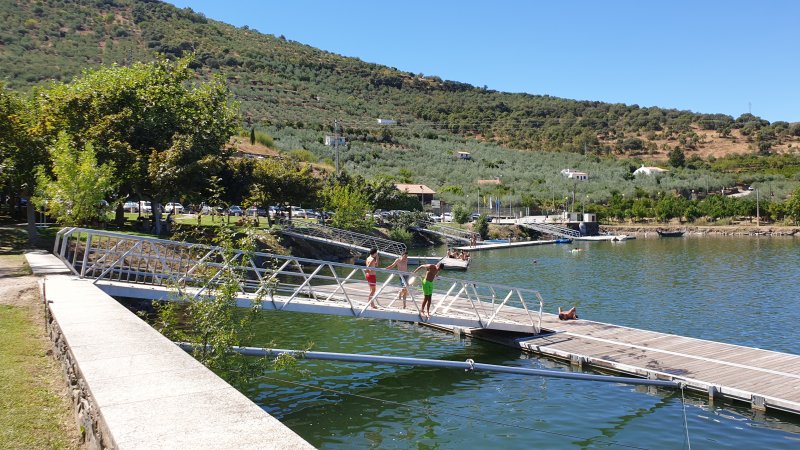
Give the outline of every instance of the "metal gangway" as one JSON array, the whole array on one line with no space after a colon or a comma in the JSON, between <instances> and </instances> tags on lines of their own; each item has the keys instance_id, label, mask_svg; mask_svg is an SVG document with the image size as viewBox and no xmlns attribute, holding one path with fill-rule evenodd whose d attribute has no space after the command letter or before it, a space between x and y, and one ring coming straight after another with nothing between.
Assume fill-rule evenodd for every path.
<instances>
[{"instance_id":1,"label":"metal gangway","mask_svg":"<svg viewBox=\"0 0 800 450\"><path fill-rule=\"evenodd\" d=\"M365 234L337 228L311 222L303 222L298 221L282 225L281 232L285 235L346 248L367 254L371 248L377 248L381 255L396 258L408 248L402 243Z\"/></svg>"},{"instance_id":2,"label":"metal gangway","mask_svg":"<svg viewBox=\"0 0 800 450\"><path fill-rule=\"evenodd\" d=\"M563 225L554 223L548 223L524 221L520 220L517 225L538 231L543 233L566 238L574 238L582 236L580 232Z\"/></svg>"},{"instance_id":3,"label":"metal gangway","mask_svg":"<svg viewBox=\"0 0 800 450\"><path fill-rule=\"evenodd\" d=\"M444 225L438 222L426 221L425 220L416 222L421 226L415 228L415 230L438 235L454 241L462 242L470 244L474 237L478 242L480 239L480 235L470 231Z\"/></svg>"},{"instance_id":4,"label":"metal gangway","mask_svg":"<svg viewBox=\"0 0 800 450\"><path fill-rule=\"evenodd\" d=\"M91 281L110 295L155 300L180 300L187 296L200 299L212 296L223 282L223 274L235 272L239 288L236 294L237 305L245 308L259 302L263 309L430 323L444 326L501 330L538 334L541 330L543 299L536 290L444 277L435 279L429 318L422 314L421 277L399 271L373 268L377 275L374 294L370 300L370 285L365 279L366 267L354 265L233 249L81 228L65 228L57 233L54 252L76 276Z\"/></svg>"}]
</instances>

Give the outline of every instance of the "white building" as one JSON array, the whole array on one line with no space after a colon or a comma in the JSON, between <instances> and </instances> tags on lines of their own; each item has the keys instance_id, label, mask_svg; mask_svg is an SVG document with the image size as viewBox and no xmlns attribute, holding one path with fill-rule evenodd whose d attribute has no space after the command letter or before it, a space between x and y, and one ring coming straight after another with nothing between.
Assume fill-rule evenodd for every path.
<instances>
[{"instance_id":1,"label":"white building","mask_svg":"<svg viewBox=\"0 0 800 450\"><path fill-rule=\"evenodd\" d=\"M643 165L632 173L636 176L640 175L655 176L663 175L664 173L668 172L668 170L657 167L645 166Z\"/></svg>"},{"instance_id":2,"label":"white building","mask_svg":"<svg viewBox=\"0 0 800 450\"><path fill-rule=\"evenodd\" d=\"M395 120L389 119L384 119L378 118L377 121L379 125L396 125L397 122Z\"/></svg>"},{"instance_id":3,"label":"white building","mask_svg":"<svg viewBox=\"0 0 800 450\"><path fill-rule=\"evenodd\" d=\"M587 173L578 171L574 169L561 169L561 174L570 179L573 179L581 181L587 181L589 177Z\"/></svg>"},{"instance_id":4,"label":"white building","mask_svg":"<svg viewBox=\"0 0 800 450\"><path fill-rule=\"evenodd\" d=\"M343 146L346 144L345 138L343 137L338 137L331 135L326 135L324 141L325 145L328 146L332 146L336 145Z\"/></svg>"}]
</instances>

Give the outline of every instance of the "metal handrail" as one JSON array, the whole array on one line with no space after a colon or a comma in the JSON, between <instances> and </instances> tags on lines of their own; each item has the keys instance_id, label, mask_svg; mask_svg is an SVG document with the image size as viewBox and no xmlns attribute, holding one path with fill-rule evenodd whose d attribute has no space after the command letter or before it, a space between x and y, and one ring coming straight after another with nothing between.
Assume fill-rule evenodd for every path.
<instances>
[{"instance_id":1,"label":"metal handrail","mask_svg":"<svg viewBox=\"0 0 800 450\"><path fill-rule=\"evenodd\" d=\"M311 222L301 224L297 223L282 226L282 232L302 236L312 236L339 242L349 245L366 249L377 248L379 252L387 255L397 257L408 249L403 243L369 235L318 224Z\"/></svg>"},{"instance_id":2,"label":"metal handrail","mask_svg":"<svg viewBox=\"0 0 800 450\"><path fill-rule=\"evenodd\" d=\"M260 300L265 308L414 321L421 321L421 277L405 272L380 268L368 268L378 274L379 279L374 298L376 309L367 301L370 287L362 275L367 268L363 266L258 252L253 252L96 230L77 228L66 228L57 233L54 252L76 275L91 280L99 286L134 290L139 289L151 298L157 290L166 300L175 288L197 298L212 294L226 270L234 270L240 276L238 300L243 305ZM443 325L496 329L537 333L541 330L543 302L541 295L536 290L438 276L431 307L433 314L429 321ZM407 287L407 305L401 308L397 300L403 287Z\"/></svg>"},{"instance_id":3,"label":"metal handrail","mask_svg":"<svg viewBox=\"0 0 800 450\"><path fill-rule=\"evenodd\" d=\"M481 236L477 233L454 227L443 225L443 223L424 220L421 220L417 222L424 227L423 229L439 234L451 239L463 241L469 243L474 238L479 241Z\"/></svg>"},{"instance_id":4,"label":"metal handrail","mask_svg":"<svg viewBox=\"0 0 800 450\"><path fill-rule=\"evenodd\" d=\"M540 232L569 238L580 237L580 232L565 226L549 223L540 223L519 221L518 225L536 230Z\"/></svg>"}]
</instances>

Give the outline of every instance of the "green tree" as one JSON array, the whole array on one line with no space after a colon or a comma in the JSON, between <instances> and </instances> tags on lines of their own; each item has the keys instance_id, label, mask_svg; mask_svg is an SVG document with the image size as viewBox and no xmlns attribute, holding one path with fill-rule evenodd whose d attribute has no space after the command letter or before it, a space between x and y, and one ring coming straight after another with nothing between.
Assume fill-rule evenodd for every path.
<instances>
[{"instance_id":1,"label":"green tree","mask_svg":"<svg viewBox=\"0 0 800 450\"><path fill-rule=\"evenodd\" d=\"M372 226L372 220L366 218L371 211L372 207L367 199L366 195L359 189L346 184L345 185L335 184L326 188L323 193L325 201L326 208L333 210L335 213L332 219L332 224L334 227L359 231L368 231Z\"/></svg>"},{"instance_id":2,"label":"green tree","mask_svg":"<svg viewBox=\"0 0 800 450\"><path fill-rule=\"evenodd\" d=\"M160 203L177 195L203 191L209 176L219 170L228 154L224 146L236 128L237 108L232 104L230 94L220 76L205 82L197 82L194 72L189 69L190 57L172 62L164 60L150 63L136 63L129 67L110 66L88 71L71 83L54 85L37 96L38 131L47 136L54 136L60 131L67 131L76 142L91 141L96 143L100 162L113 161L116 165L116 176L120 183L120 197L133 195L152 199L157 228L160 232Z\"/></svg>"},{"instance_id":3,"label":"green tree","mask_svg":"<svg viewBox=\"0 0 800 450\"><path fill-rule=\"evenodd\" d=\"M0 189L4 188L23 197L30 197L34 193L36 186L36 166L48 163L47 154L43 141L35 136L31 127L33 119L33 113L30 105L0 83ZM27 211L27 230L30 243L35 243L37 237L35 218L35 210L33 202L28 202Z\"/></svg>"},{"instance_id":4,"label":"green tree","mask_svg":"<svg viewBox=\"0 0 800 450\"><path fill-rule=\"evenodd\" d=\"M452 210L453 218L454 221L459 224L463 224L468 222L470 217L470 210L463 204L459 203L454 206Z\"/></svg>"},{"instance_id":5,"label":"green tree","mask_svg":"<svg viewBox=\"0 0 800 450\"><path fill-rule=\"evenodd\" d=\"M255 129L252 127L251 126L250 133L250 143L251 145L255 145L256 141Z\"/></svg>"},{"instance_id":6,"label":"green tree","mask_svg":"<svg viewBox=\"0 0 800 450\"><path fill-rule=\"evenodd\" d=\"M486 214L481 214L475 222L473 228L474 232L478 233L484 240L488 235L488 228L489 230L488 222L488 218Z\"/></svg>"},{"instance_id":7,"label":"green tree","mask_svg":"<svg viewBox=\"0 0 800 450\"><path fill-rule=\"evenodd\" d=\"M679 168L680 167L684 167L686 160L685 155L682 149L677 147L669 152L668 156L669 160L669 164L673 167Z\"/></svg>"},{"instance_id":8,"label":"green tree","mask_svg":"<svg viewBox=\"0 0 800 450\"><path fill-rule=\"evenodd\" d=\"M53 164L52 168L53 178L48 175L44 167L39 167L37 178L38 192L33 201L40 207L46 207L59 223L72 226L85 225L97 220L104 221L107 211L103 204L105 197L115 190L114 171L113 163L98 165L96 155L91 142L86 143L82 150L77 150L71 147L71 138L61 132L55 144L50 150Z\"/></svg>"},{"instance_id":9,"label":"green tree","mask_svg":"<svg viewBox=\"0 0 800 450\"><path fill-rule=\"evenodd\" d=\"M266 206L281 203L288 203L292 205L315 205L318 201L318 197L320 190L320 181L314 177L309 167L304 167L288 159L269 159L258 160L253 170L253 182L250 189L250 200L254 203L262 206Z\"/></svg>"},{"instance_id":10,"label":"green tree","mask_svg":"<svg viewBox=\"0 0 800 450\"><path fill-rule=\"evenodd\" d=\"M795 226L800 220L800 187L797 187L791 195L787 200L783 209L787 217L793 219Z\"/></svg>"}]
</instances>

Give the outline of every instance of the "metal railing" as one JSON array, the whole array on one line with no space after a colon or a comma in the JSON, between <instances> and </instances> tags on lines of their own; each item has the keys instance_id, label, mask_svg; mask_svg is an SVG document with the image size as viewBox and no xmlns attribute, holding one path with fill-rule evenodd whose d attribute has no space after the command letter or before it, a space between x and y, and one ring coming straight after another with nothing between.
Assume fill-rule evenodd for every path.
<instances>
[{"instance_id":1,"label":"metal railing","mask_svg":"<svg viewBox=\"0 0 800 450\"><path fill-rule=\"evenodd\" d=\"M306 312L411 321L424 321L440 325L539 333L541 329L543 300L539 292L535 290L442 277L435 279L430 318L423 318L421 307L423 297L420 291L421 277L408 273L377 268L372 269L377 275L377 282L371 286L364 278L366 267L354 265L239 250L80 228L65 228L57 233L54 252L79 277L89 279L112 295L154 299L175 299L176 292L196 298L211 295L222 282L226 271L236 270L239 287L237 302L242 307L258 301L266 309Z\"/></svg>"},{"instance_id":2,"label":"metal railing","mask_svg":"<svg viewBox=\"0 0 800 450\"><path fill-rule=\"evenodd\" d=\"M480 242L480 234L458 228L444 225L440 222L426 221L417 221L423 227L419 228L423 231L426 231L440 235L450 239L467 243L471 243L473 238Z\"/></svg>"},{"instance_id":3,"label":"metal railing","mask_svg":"<svg viewBox=\"0 0 800 450\"><path fill-rule=\"evenodd\" d=\"M568 238L580 237L581 236L580 232L559 224L549 223L540 223L534 222L518 221L517 224L540 232L556 236Z\"/></svg>"},{"instance_id":4,"label":"metal railing","mask_svg":"<svg viewBox=\"0 0 800 450\"><path fill-rule=\"evenodd\" d=\"M281 231L287 235L302 238L314 238L324 240L333 245L338 245L364 252L372 248L377 248L379 252L387 256L393 257L397 257L407 249L406 245L402 243L369 235L327 226L310 222L295 222L288 225L283 225Z\"/></svg>"}]
</instances>

